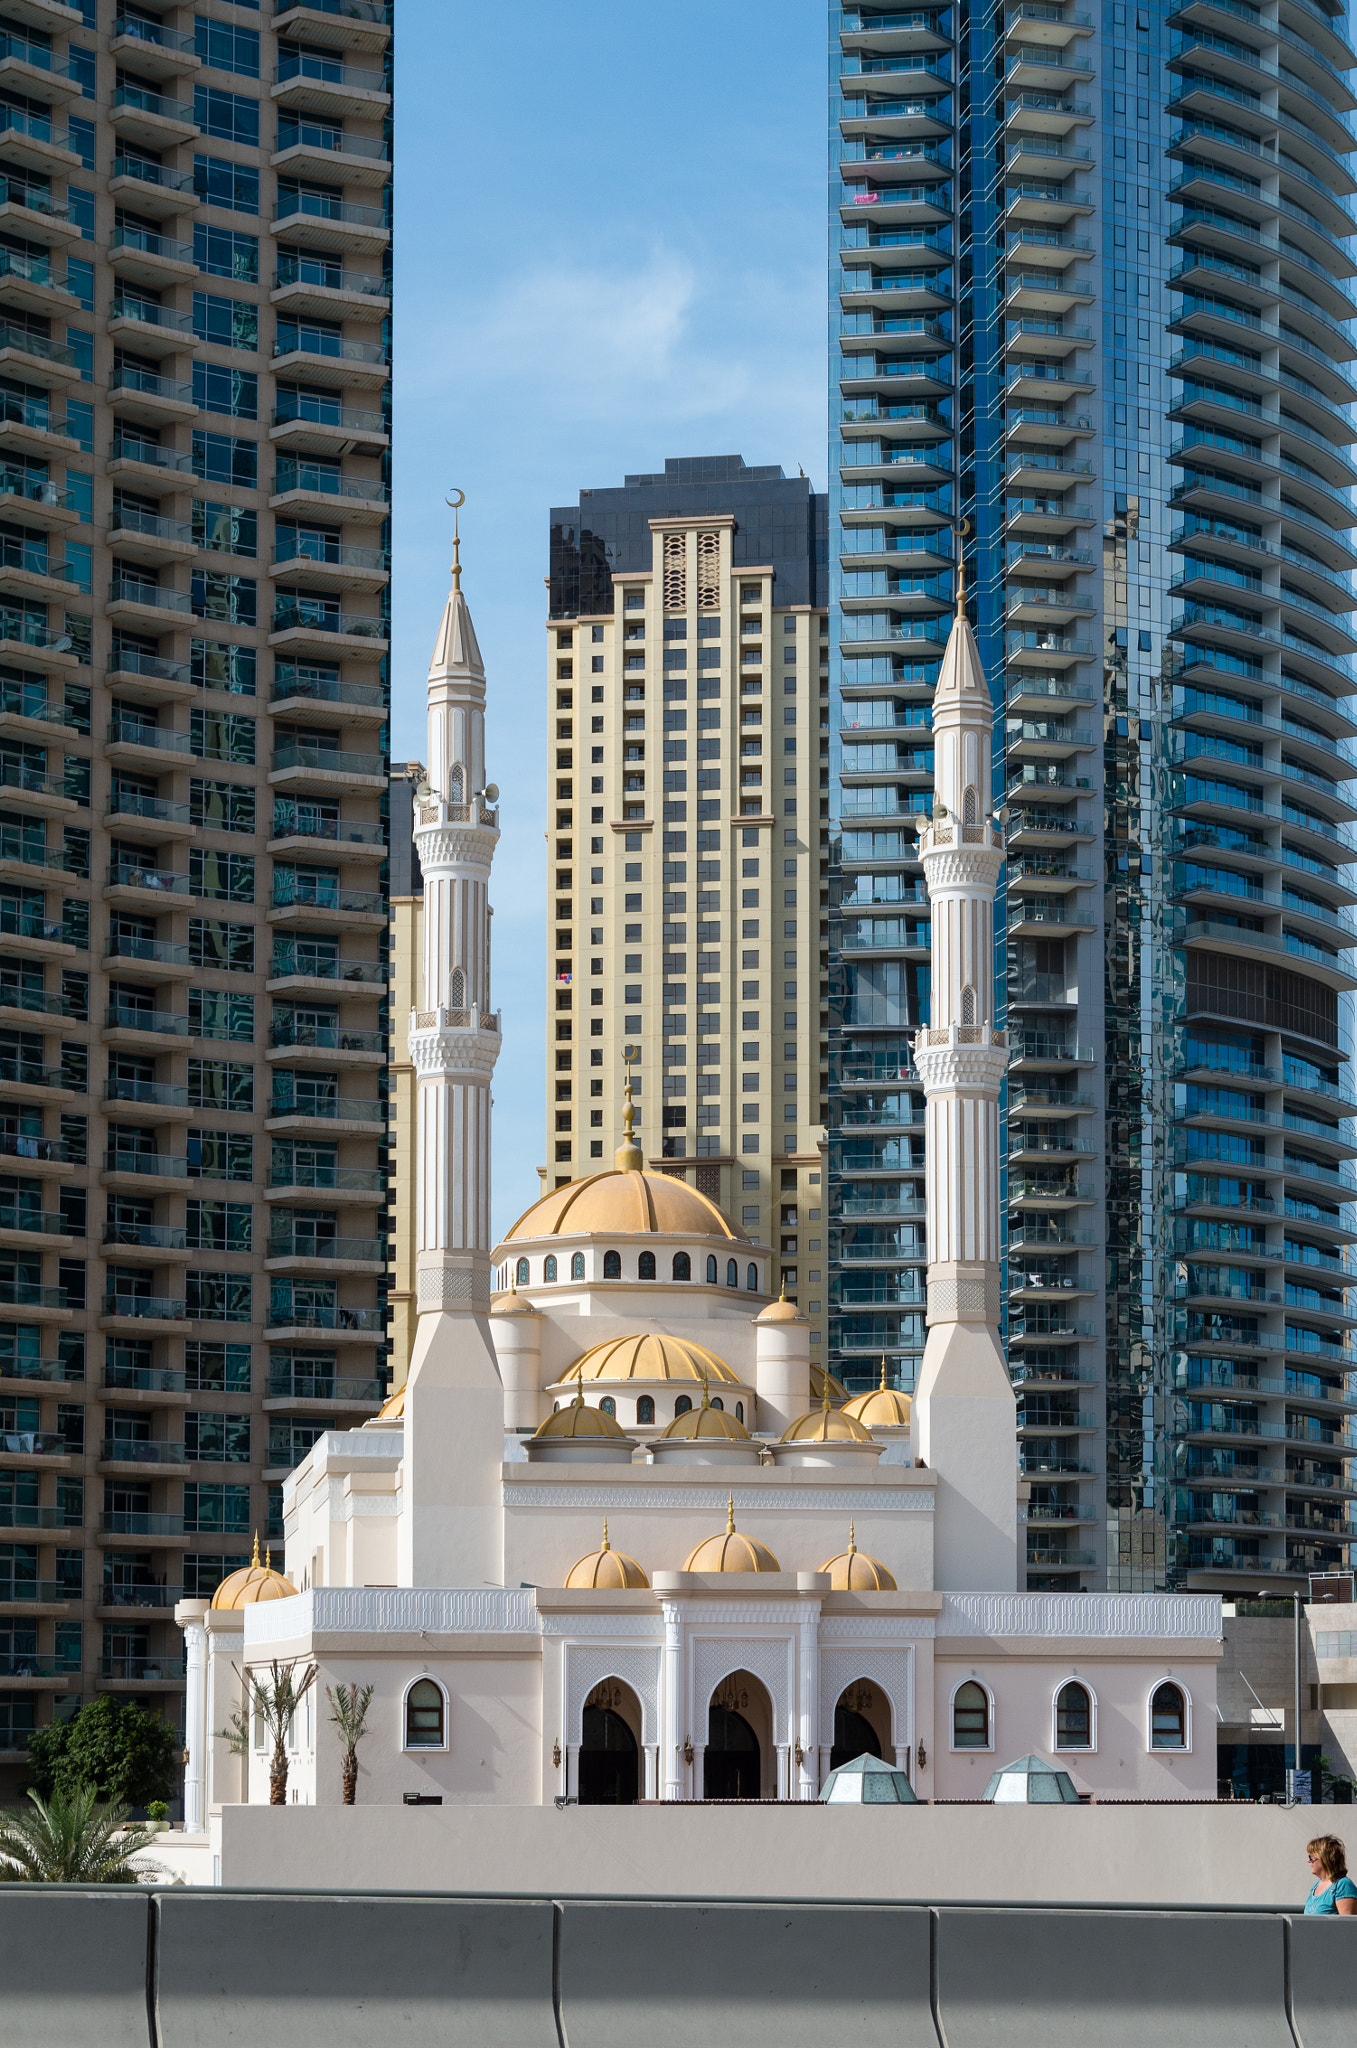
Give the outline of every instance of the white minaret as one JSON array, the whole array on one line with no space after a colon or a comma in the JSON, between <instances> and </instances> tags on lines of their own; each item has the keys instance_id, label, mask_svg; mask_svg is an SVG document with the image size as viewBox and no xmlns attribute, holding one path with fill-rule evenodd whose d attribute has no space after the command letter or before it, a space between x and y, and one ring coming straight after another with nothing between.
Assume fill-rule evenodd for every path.
<instances>
[{"instance_id":1,"label":"white minaret","mask_svg":"<svg viewBox=\"0 0 1357 2048\"><path fill-rule=\"evenodd\" d=\"M401 1515L400 1583L472 1586L502 1582L499 1468L503 1441L503 1392L487 1321L490 1302L490 1085L502 1038L490 991L489 875L498 835L495 788L484 781L485 673L461 582L460 541L455 534L451 588L427 678L428 783L416 789L414 838L424 879L422 998L411 1019L408 1045L418 1078L417 1287L418 1326L405 1405L407 1492Z\"/></svg>"},{"instance_id":2,"label":"white minaret","mask_svg":"<svg viewBox=\"0 0 1357 2048\"><path fill-rule=\"evenodd\" d=\"M935 1585L942 1590L1015 1590L1019 1573L1015 1399L1000 1342L999 1093L1008 1058L1006 1034L993 1023L994 897L1004 858L1002 832L990 818L985 795L990 776L992 704L965 609L960 570L958 610L944 655L933 704L934 818L920 833L920 850L931 908L931 1021L914 1039L915 1064L925 1086L927 1109L926 1201L928 1265L928 1335L911 1417L912 1451L939 1474L935 1536Z\"/></svg>"}]
</instances>

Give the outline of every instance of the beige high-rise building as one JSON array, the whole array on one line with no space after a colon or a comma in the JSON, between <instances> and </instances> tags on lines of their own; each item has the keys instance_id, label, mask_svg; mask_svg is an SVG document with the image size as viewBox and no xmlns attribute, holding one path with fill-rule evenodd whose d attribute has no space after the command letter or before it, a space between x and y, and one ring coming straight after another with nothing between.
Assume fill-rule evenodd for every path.
<instances>
[{"instance_id":1,"label":"beige high-rise building","mask_svg":"<svg viewBox=\"0 0 1357 2048\"><path fill-rule=\"evenodd\" d=\"M579 506L553 511L548 647L549 764L548 875L550 925L545 1190L608 1168L621 1135L627 1047L646 1163L694 1183L778 1255L775 1275L812 1320L812 1356L823 1355L825 1245L822 1159L828 760L827 677L823 600L824 504L805 481L731 457L667 462L663 475L629 477L622 488L581 493Z\"/></svg>"},{"instance_id":2,"label":"beige high-rise building","mask_svg":"<svg viewBox=\"0 0 1357 2048\"><path fill-rule=\"evenodd\" d=\"M21 1782L27 1734L108 1691L182 1722L183 1652L173 1610L281 1534L281 1481L323 1429L376 1412L385 1352L384 1137L390 305L391 7L382 0L316 0L260 7L220 0L0 0L0 331L0 1481L0 1798Z\"/></svg>"}]
</instances>

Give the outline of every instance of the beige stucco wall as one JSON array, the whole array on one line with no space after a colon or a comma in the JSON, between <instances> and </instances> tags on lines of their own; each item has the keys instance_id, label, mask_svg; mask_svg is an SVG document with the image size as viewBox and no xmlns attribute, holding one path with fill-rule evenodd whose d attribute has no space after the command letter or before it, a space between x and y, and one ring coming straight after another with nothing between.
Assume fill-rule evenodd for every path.
<instances>
[{"instance_id":1,"label":"beige stucco wall","mask_svg":"<svg viewBox=\"0 0 1357 2048\"><path fill-rule=\"evenodd\" d=\"M973 1900L1300 1906L1309 1884L1303 1845L1315 1833L1347 1824L1348 1810L1217 1805L1052 1807L918 1806L913 1808L795 1807L537 1807L381 1808L361 1803L355 1808L225 1808L221 1814L222 1882L232 1886L519 1892L562 1895Z\"/></svg>"}]
</instances>

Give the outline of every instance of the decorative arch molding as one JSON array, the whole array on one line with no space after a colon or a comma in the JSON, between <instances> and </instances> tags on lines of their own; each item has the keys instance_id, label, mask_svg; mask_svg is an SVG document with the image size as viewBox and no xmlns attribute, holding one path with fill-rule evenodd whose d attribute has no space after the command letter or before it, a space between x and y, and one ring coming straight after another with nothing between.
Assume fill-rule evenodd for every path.
<instances>
[{"instance_id":1,"label":"decorative arch molding","mask_svg":"<svg viewBox=\"0 0 1357 2048\"><path fill-rule=\"evenodd\" d=\"M791 1636L770 1638L700 1637L691 1642L690 1663L693 1708L704 1743L706 1738L705 1709L720 1682L737 1670L747 1670L764 1685L771 1702L775 1745L784 1745L789 1739L792 1681L791 1670L794 1641Z\"/></svg>"},{"instance_id":2,"label":"decorative arch molding","mask_svg":"<svg viewBox=\"0 0 1357 2048\"><path fill-rule=\"evenodd\" d=\"M611 1677L629 1686L639 1702L641 1713L641 1741L646 1747L659 1743L659 1692L661 1645L648 1646L566 1642L564 1648L565 1742L574 1748L582 1743L582 1716L586 1700L600 1682Z\"/></svg>"},{"instance_id":3,"label":"decorative arch molding","mask_svg":"<svg viewBox=\"0 0 1357 2048\"><path fill-rule=\"evenodd\" d=\"M907 1649L873 1648L838 1647L821 1649L819 1722L825 1744L833 1730L835 1708L844 1689L858 1679L868 1680L882 1689L891 1705L891 1743L900 1750L914 1743L913 1680L913 1653Z\"/></svg>"}]
</instances>

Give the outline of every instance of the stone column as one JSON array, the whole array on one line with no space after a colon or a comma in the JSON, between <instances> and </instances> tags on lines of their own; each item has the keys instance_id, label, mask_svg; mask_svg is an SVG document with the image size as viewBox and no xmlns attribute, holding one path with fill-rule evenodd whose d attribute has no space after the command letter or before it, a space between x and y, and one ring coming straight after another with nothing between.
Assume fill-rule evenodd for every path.
<instances>
[{"instance_id":1,"label":"stone column","mask_svg":"<svg viewBox=\"0 0 1357 2048\"><path fill-rule=\"evenodd\" d=\"M661 1797L666 1800L680 1801L684 1796L682 1748L685 1736L682 1720L684 1710L680 1611L677 1602L664 1601L663 1608L665 1630L662 1716Z\"/></svg>"},{"instance_id":2,"label":"stone column","mask_svg":"<svg viewBox=\"0 0 1357 2048\"><path fill-rule=\"evenodd\" d=\"M187 1599L176 1604L175 1619L184 1631L186 1663L184 1821L186 1832L201 1833L206 1826L207 1718L207 1635L205 1618L210 1602Z\"/></svg>"}]
</instances>

